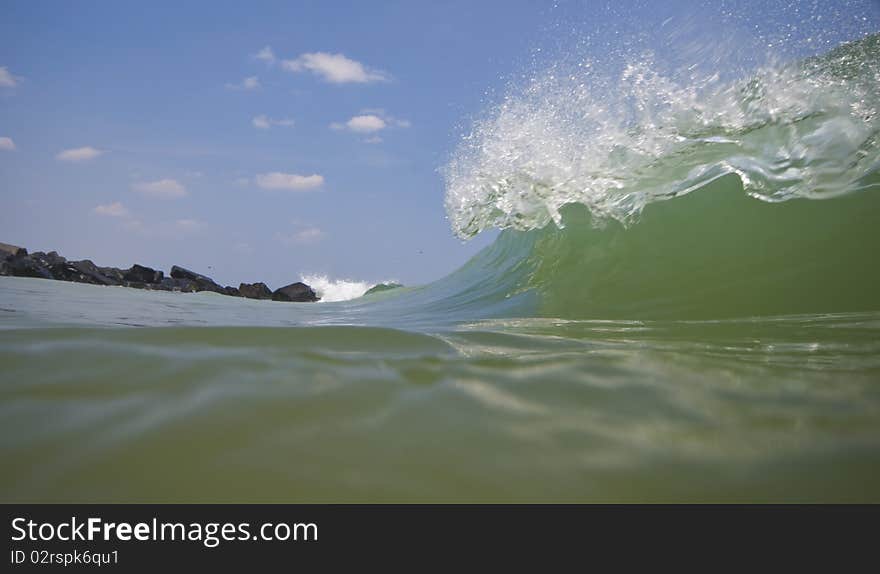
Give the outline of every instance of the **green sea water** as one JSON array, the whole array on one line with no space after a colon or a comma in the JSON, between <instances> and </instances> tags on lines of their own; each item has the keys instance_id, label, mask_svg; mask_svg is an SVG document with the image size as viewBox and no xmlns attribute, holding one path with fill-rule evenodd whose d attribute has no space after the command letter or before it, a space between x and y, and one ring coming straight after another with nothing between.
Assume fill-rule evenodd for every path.
<instances>
[{"instance_id":1,"label":"green sea water","mask_svg":"<svg viewBox=\"0 0 880 574\"><path fill-rule=\"evenodd\" d=\"M0 277L0 497L1 501L226 502L743 502L880 501L880 142L880 39L875 35L817 58L759 72L744 81L692 88L672 86L647 72L635 72L651 89L626 92L640 114L616 125L597 121L594 107L609 103L555 78L533 83L485 116L447 165L447 210L453 231L464 237L495 226L504 229L496 241L451 275L428 285L402 288L337 303L298 304Z\"/></svg>"}]
</instances>

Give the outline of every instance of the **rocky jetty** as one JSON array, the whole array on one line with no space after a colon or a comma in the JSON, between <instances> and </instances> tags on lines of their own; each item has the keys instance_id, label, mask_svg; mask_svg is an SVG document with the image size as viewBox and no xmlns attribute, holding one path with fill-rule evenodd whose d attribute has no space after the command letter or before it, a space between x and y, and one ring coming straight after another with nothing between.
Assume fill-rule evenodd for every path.
<instances>
[{"instance_id":1,"label":"rocky jetty","mask_svg":"<svg viewBox=\"0 0 880 574\"><path fill-rule=\"evenodd\" d=\"M272 292L267 285L261 282L251 284L241 283L238 289L239 290L240 296L255 299L272 299Z\"/></svg>"},{"instance_id":2,"label":"rocky jetty","mask_svg":"<svg viewBox=\"0 0 880 574\"><path fill-rule=\"evenodd\" d=\"M153 284L158 284L162 282L164 278L164 273L135 263L130 269L122 273L122 279L126 281Z\"/></svg>"},{"instance_id":3,"label":"rocky jetty","mask_svg":"<svg viewBox=\"0 0 880 574\"><path fill-rule=\"evenodd\" d=\"M175 265L171 269L170 274L172 279L176 279L185 282L190 285L194 286L194 291L208 291L225 294L225 289L208 277L189 270Z\"/></svg>"},{"instance_id":4,"label":"rocky jetty","mask_svg":"<svg viewBox=\"0 0 880 574\"><path fill-rule=\"evenodd\" d=\"M241 283L239 287L221 286L209 277L179 266L172 266L169 278L162 272L136 263L127 269L97 266L91 260L69 261L54 251L48 253L40 252L28 253L27 249L0 242L0 275L49 279L109 286L121 286L143 289L184 292L195 292L208 291L229 296L289 302L312 302L321 300L310 286L299 282L282 287L273 292L264 282Z\"/></svg>"},{"instance_id":5,"label":"rocky jetty","mask_svg":"<svg viewBox=\"0 0 880 574\"><path fill-rule=\"evenodd\" d=\"M16 246L4 243L0 243L0 257L4 262L8 257L19 256L27 256L27 250L21 247Z\"/></svg>"},{"instance_id":6,"label":"rocky jetty","mask_svg":"<svg viewBox=\"0 0 880 574\"><path fill-rule=\"evenodd\" d=\"M314 290L309 286L301 282L297 282L281 288L272 293L272 301L303 302L314 302L319 300Z\"/></svg>"}]
</instances>

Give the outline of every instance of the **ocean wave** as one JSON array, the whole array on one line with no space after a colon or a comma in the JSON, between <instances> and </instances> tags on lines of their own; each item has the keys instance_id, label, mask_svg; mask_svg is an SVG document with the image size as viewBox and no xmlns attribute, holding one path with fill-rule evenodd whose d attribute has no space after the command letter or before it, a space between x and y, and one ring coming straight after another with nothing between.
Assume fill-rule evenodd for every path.
<instances>
[{"instance_id":1,"label":"ocean wave","mask_svg":"<svg viewBox=\"0 0 880 574\"><path fill-rule=\"evenodd\" d=\"M322 302L338 302L351 300L364 296L369 289L381 284L392 285L400 284L395 280L387 280L376 283L372 282L344 279L332 279L325 275L317 274L307 274L303 276L302 281L312 287Z\"/></svg>"},{"instance_id":2,"label":"ocean wave","mask_svg":"<svg viewBox=\"0 0 880 574\"><path fill-rule=\"evenodd\" d=\"M343 279L332 279L324 275L312 274L303 276L302 281L312 287L322 302L334 302L350 300L363 296L374 284L369 282Z\"/></svg>"},{"instance_id":3,"label":"ocean wave","mask_svg":"<svg viewBox=\"0 0 880 574\"><path fill-rule=\"evenodd\" d=\"M538 229L552 223L563 225L562 207L573 203L587 206L595 221L614 219L627 225L637 219L646 205L696 191L731 173L739 177L744 192L753 198L774 202L798 198L822 199L878 186L872 177L880 165L880 34L843 45L823 56L760 69L748 78L725 82L718 73L703 76L666 73L650 52L625 63L615 76L597 72L589 60L563 69L556 65L511 92L465 135L444 170L447 212L454 234L466 239L488 228Z\"/></svg>"}]
</instances>

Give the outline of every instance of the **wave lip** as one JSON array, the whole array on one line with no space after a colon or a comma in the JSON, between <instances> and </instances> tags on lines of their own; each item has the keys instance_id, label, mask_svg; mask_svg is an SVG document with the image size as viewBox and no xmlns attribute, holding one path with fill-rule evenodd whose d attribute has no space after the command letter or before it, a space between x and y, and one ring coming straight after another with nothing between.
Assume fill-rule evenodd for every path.
<instances>
[{"instance_id":1,"label":"wave lip","mask_svg":"<svg viewBox=\"0 0 880 574\"><path fill-rule=\"evenodd\" d=\"M585 205L596 219L614 219L627 224L635 220L646 205L692 192L731 172L740 178L745 193L756 199L774 202L797 198L822 199L878 186L873 176L880 165L880 34L843 45L823 56L786 65L761 69L748 78L726 83L717 74L680 80L674 72L666 74L650 54L629 62L614 76L600 76L588 63L566 74L555 67L507 96L465 135L443 172L446 180L446 210L454 233L465 239L491 227L527 230L562 223L561 207L574 203Z\"/></svg>"},{"instance_id":2,"label":"wave lip","mask_svg":"<svg viewBox=\"0 0 880 574\"><path fill-rule=\"evenodd\" d=\"M477 255L478 265L493 274L496 301L528 292L535 307L503 309L509 318L524 314L565 319L713 319L796 314L877 311L880 307L880 273L875 262L880 205L880 33L842 45L824 55L784 65L760 69L748 78L733 81L668 74L649 55L626 64L617 76L598 76L587 67L565 75L556 67L504 98L463 140L445 169L447 214L454 232L464 239L491 227L504 229L492 249Z\"/></svg>"}]
</instances>

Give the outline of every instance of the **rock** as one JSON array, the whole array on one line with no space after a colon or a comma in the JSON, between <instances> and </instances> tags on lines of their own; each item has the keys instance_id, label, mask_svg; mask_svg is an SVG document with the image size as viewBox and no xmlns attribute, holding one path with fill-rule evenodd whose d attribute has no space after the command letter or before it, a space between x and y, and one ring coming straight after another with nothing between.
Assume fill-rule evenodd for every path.
<instances>
[{"instance_id":1,"label":"rock","mask_svg":"<svg viewBox=\"0 0 880 574\"><path fill-rule=\"evenodd\" d=\"M257 282L252 284L241 283L238 289L240 293L240 296L253 299L273 299L273 292L262 282Z\"/></svg>"},{"instance_id":2,"label":"rock","mask_svg":"<svg viewBox=\"0 0 880 574\"><path fill-rule=\"evenodd\" d=\"M11 256L5 261L6 265L6 270L5 274L23 277L31 277L51 279L54 278L50 268L54 263L62 263L67 260L61 257L54 251L49 254L41 252L36 252L28 255L26 250L22 248L17 252L18 255Z\"/></svg>"},{"instance_id":3,"label":"rock","mask_svg":"<svg viewBox=\"0 0 880 574\"><path fill-rule=\"evenodd\" d=\"M149 284L156 283L161 283L164 278L164 273L135 263L131 268L124 272L123 271L122 277L125 281L145 283Z\"/></svg>"},{"instance_id":4,"label":"rock","mask_svg":"<svg viewBox=\"0 0 880 574\"><path fill-rule=\"evenodd\" d=\"M126 283L124 276L124 272L118 268L108 267L97 267L101 274L115 281L116 283L121 285Z\"/></svg>"},{"instance_id":5,"label":"rock","mask_svg":"<svg viewBox=\"0 0 880 574\"><path fill-rule=\"evenodd\" d=\"M38 258L33 258L28 255L19 255L9 258L5 261L7 274L20 277L29 277L49 279L54 279L53 275L46 263Z\"/></svg>"},{"instance_id":6,"label":"rock","mask_svg":"<svg viewBox=\"0 0 880 574\"><path fill-rule=\"evenodd\" d=\"M318 301L319 299L313 289L307 285L301 282L297 282L276 290L272 295L272 300L277 301L300 302L311 302Z\"/></svg>"},{"instance_id":7,"label":"rock","mask_svg":"<svg viewBox=\"0 0 880 574\"><path fill-rule=\"evenodd\" d=\"M210 291L220 293L224 293L224 289L208 277L178 266L173 266L171 270L171 277L175 279L188 280L197 287L196 291Z\"/></svg>"},{"instance_id":8,"label":"rock","mask_svg":"<svg viewBox=\"0 0 880 574\"><path fill-rule=\"evenodd\" d=\"M231 286L221 287L209 277L178 266L173 266L169 278L162 272L136 263L126 270L110 267L98 267L91 260L69 261L54 251L46 253L40 251L29 254L25 248L0 242L0 275L42 278L101 285L120 285L132 288L181 292L211 291L223 295L256 299L295 302L312 302L320 300L312 288L301 282L290 284L273 292L263 282L243 283L237 288ZM394 286L381 285L375 287L368 292L393 288Z\"/></svg>"},{"instance_id":9,"label":"rock","mask_svg":"<svg viewBox=\"0 0 880 574\"><path fill-rule=\"evenodd\" d=\"M65 262L52 264L49 268L53 278L61 280L102 285L120 285L121 283L113 278L105 276L97 266L91 260L83 260L81 261Z\"/></svg>"},{"instance_id":10,"label":"rock","mask_svg":"<svg viewBox=\"0 0 880 574\"><path fill-rule=\"evenodd\" d=\"M29 255L32 259L37 259L44 265L48 267L52 265L66 263L67 259L59 255L56 251L52 251L47 254L41 251L37 251Z\"/></svg>"},{"instance_id":11,"label":"rock","mask_svg":"<svg viewBox=\"0 0 880 574\"><path fill-rule=\"evenodd\" d=\"M159 289L178 292L196 292L200 290L196 283L187 279L182 279L170 277L166 277L155 287Z\"/></svg>"},{"instance_id":12,"label":"rock","mask_svg":"<svg viewBox=\"0 0 880 574\"><path fill-rule=\"evenodd\" d=\"M402 287L402 285L397 283L381 283L372 287L363 294L365 295L369 295L394 289Z\"/></svg>"},{"instance_id":13,"label":"rock","mask_svg":"<svg viewBox=\"0 0 880 574\"><path fill-rule=\"evenodd\" d=\"M24 257L28 255L26 248L4 243L0 243L0 260L5 260L14 257Z\"/></svg>"}]
</instances>

